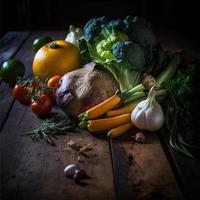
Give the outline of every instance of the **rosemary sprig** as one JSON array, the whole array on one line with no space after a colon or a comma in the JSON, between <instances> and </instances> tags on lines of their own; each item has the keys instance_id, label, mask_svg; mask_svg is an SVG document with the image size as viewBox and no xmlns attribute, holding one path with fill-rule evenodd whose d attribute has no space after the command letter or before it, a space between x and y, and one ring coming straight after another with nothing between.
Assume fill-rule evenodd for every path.
<instances>
[{"instance_id":1,"label":"rosemary sprig","mask_svg":"<svg viewBox=\"0 0 200 200\"><path fill-rule=\"evenodd\" d=\"M27 133L30 135L33 140L43 140L47 143L53 145L55 145L54 139L58 137L57 136L61 135L65 135L70 131L74 131L77 126L77 120L73 119L68 116L63 117L59 116L60 117L56 116L57 117L52 117L54 118L44 120L42 124L37 128Z\"/></svg>"}]
</instances>

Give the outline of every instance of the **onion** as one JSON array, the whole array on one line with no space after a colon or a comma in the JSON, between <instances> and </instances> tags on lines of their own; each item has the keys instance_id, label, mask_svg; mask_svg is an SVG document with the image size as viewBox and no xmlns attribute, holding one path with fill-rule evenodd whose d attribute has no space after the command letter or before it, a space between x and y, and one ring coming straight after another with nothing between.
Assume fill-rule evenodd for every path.
<instances>
[{"instance_id":1,"label":"onion","mask_svg":"<svg viewBox=\"0 0 200 200\"><path fill-rule=\"evenodd\" d=\"M60 81L60 84L56 91L56 99L57 103L66 114L76 117L81 113L100 103L106 99L110 97L115 94L115 92L120 88L118 83L110 72L100 65L93 62L86 65L82 68L68 73L63 76Z\"/></svg>"},{"instance_id":2,"label":"onion","mask_svg":"<svg viewBox=\"0 0 200 200\"><path fill-rule=\"evenodd\" d=\"M159 103L155 100L155 92L156 94L155 88L158 86L154 85L150 90L150 91L146 100L141 101L135 108L132 112L131 116L131 120L134 125L138 128L143 130L152 131L156 131L160 129L163 125L164 121L164 116L162 108Z\"/></svg>"}]
</instances>

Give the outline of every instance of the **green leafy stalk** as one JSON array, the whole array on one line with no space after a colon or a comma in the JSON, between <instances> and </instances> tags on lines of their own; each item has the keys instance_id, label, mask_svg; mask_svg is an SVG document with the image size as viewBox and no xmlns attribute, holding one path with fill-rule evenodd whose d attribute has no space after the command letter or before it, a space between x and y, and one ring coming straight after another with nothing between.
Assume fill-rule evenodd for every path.
<instances>
[{"instance_id":1,"label":"green leafy stalk","mask_svg":"<svg viewBox=\"0 0 200 200\"><path fill-rule=\"evenodd\" d=\"M132 88L136 86L140 83L141 83L142 77L143 74L140 72L138 72L130 68L129 64L121 62L111 61L112 62L105 63L104 66L105 67L110 71L118 82L120 87L120 89L122 92L128 89Z\"/></svg>"},{"instance_id":2,"label":"green leafy stalk","mask_svg":"<svg viewBox=\"0 0 200 200\"><path fill-rule=\"evenodd\" d=\"M132 95L125 98L123 102L125 104L135 101L136 101L146 96L144 92L142 91L138 92L136 92L132 94Z\"/></svg>"},{"instance_id":3,"label":"green leafy stalk","mask_svg":"<svg viewBox=\"0 0 200 200\"><path fill-rule=\"evenodd\" d=\"M181 63L181 61L182 59L180 54L178 53L176 53L171 60L167 66L159 75L156 79L157 84L162 88L164 87L164 83L168 82L172 77L173 79L174 74L176 73L177 69Z\"/></svg>"},{"instance_id":4,"label":"green leafy stalk","mask_svg":"<svg viewBox=\"0 0 200 200\"><path fill-rule=\"evenodd\" d=\"M200 91L198 86L199 81L196 70L198 68L193 65L188 65L183 68L179 69L173 79L169 80L165 85L166 90L168 91L168 95L166 101L165 110L166 116L165 118L167 127L170 133L169 138L169 142L172 148L173 148L179 152L190 157L200 156L200 142L199 132L199 115L197 111L196 105L199 105L199 95L198 95ZM195 96L195 101L191 99Z\"/></svg>"}]
</instances>

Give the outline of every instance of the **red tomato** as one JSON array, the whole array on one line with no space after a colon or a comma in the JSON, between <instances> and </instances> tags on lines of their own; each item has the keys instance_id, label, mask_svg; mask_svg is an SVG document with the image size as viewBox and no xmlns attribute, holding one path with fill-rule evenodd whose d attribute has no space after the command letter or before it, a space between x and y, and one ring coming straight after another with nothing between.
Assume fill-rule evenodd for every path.
<instances>
[{"instance_id":1,"label":"red tomato","mask_svg":"<svg viewBox=\"0 0 200 200\"><path fill-rule=\"evenodd\" d=\"M52 92L50 91L48 92L44 92L43 94L47 95L52 101L55 106L56 104L56 100L55 95L53 91Z\"/></svg>"},{"instance_id":2,"label":"red tomato","mask_svg":"<svg viewBox=\"0 0 200 200\"><path fill-rule=\"evenodd\" d=\"M32 111L39 117L41 117L48 114L48 112L49 114L53 106L53 102L52 101L47 95L43 94L42 94L37 101L33 101L30 106Z\"/></svg>"},{"instance_id":3,"label":"red tomato","mask_svg":"<svg viewBox=\"0 0 200 200\"><path fill-rule=\"evenodd\" d=\"M13 94L18 101L23 104L29 104L30 102L30 94L29 96L27 88L23 87L18 84L17 83L13 89Z\"/></svg>"},{"instance_id":4,"label":"red tomato","mask_svg":"<svg viewBox=\"0 0 200 200\"><path fill-rule=\"evenodd\" d=\"M48 80L47 85L47 87L50 88L56 88L58 86L59 80L60 80L62 76L58 75L52 77Z\"/></svg>"}]
</instances>

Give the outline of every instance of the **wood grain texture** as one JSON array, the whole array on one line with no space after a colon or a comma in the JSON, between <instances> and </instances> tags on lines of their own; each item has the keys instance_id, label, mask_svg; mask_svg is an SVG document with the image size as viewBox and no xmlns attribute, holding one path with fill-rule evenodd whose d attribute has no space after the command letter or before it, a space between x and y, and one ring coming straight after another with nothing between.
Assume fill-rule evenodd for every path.
<instances>
[{"instance_id":1,"label":"wood grain texture","mask_svg":"<svg viewBox=\"0 0 200 200\"><path fill-rule=\"evenodd\" d=\"M0 63L5 61L13 56L24 42L30 33L28 32L8 32L8 33L4 35L4 37L0 39Z\"/></svg>"},{"instance_id":2,"label":"wood grain texture","mask_svg":"<svg viewBox=\"0 0 200 200\"><path fill-rule=\"evenodd\" d=\"M166 155L173 170L178 182L183 190L185 195L187 199L192 200L199 196L199 185L200 175L199 171L200 167L200 160L199 160L195 158L190 158L175 151L169 144L168 136L165 129L161 129L159 137L162 145L166 153Z\"/></svg>"},{"instance_id":3,"label":"wood grain texture","mask_svg":"<svg viewBox=\"0 0 200 200\"><path fill-rule=\"evenodd\" d=\"M4 37L0 39L0 63L9 59L14 56L23 44L23 43L27 38L30 33L28 32L8 32ZM11 89L8 84L5 83L0 80L0 124L0 131L2 127L5 120L7 116L8 115L13 103L14 103L14 99L12 94Z\"/></svg>"},{"instance_id":4,"label":"wood grain texture","mask_svg":"<svg viewBox=\"0 0 200 200\"><path fill-rule=\"evenodd\" d=\"M17 101L13 101L13 105L10 110L0 134L0 199L7 200L14 200L18 199L22 200L43 199L52 200L57 199L61 200L68 199L115 199L111 159L109 149L109 145L106 140L98 139L94 137L86 131L79 131L74 133L70 133L66 136L60 137L56 142L56 146L51 146L41 142L35 142L31 140L29 136L25 136L26 133L39 126L42 120L34 115L27 106L22 105ZM72 163L78 163L77 159L78 153L74 150L69 148L67 144L71 139L83 144L92 144L93 150L87 153L89 156L82 156L81 159L80 166L85 169L90 178L85 180L81 185L74 184L74 181L64 176L63 172L65 165ZM20 59L26 65L26 75L32 74L31 65L34 54L31 48L32 42L34 38L42 34L47 34L47 32L38 32L31 34L15 57ZM61 39L65 37L65 32L48 32L54 39ZM52 111L52 115L60 111L56 108ZM13 98L9 91L7 89L9 96L7 100Z\"/></svg>"},{"instance_id":5,"label":"wood grain texture","mask_svg":"<svg viewBox=\"0 0 200 200\"><path fill-rule=\"evenodd\" d=\"M135 143L133 140L131 142L131 135L133 135L137 132L133 130L128 134L124 137L117 141L111 141L111 147L113 163L114 171L115 183L117 194L120 198L118 199L128 200L132 198L137 200L156 199L184 199L181 191L177 183L175 178L159 140L156 134L152 133L146 133L145 135L147 138L147 142L144 144Z\"/></svg>"},{"instance_id":6,"label":"wood grain texture","mask_svg":"<svg viewBox=\"0 0 200 200\"><path fill-rule=\"evenodd\" d=\"M31 112L29 108L20 104L16 101L13 106L12 110L3 128L0 138L0 181L1 189L0 191L2 199L21 199L19 200L46 199L51 200L58 199L62 200L67 199L115 199L111 163L109 148L107 141L97 139L86 131L81 131L70 133L66 136L60 137L56 142L56 146L51 146L41 142L35 142L31 140L29 136L24 136L26 132L38 127L42 120L38 118ZM76 151L70 148L67 144L71 139L79 144L92 144L93 149L89 152L87 157L83 156L81 158L80 166L85 169L90 178L85 180L83 184L79 185L75 184L72 180L64 176L63 172L65 165L73 163L78 163L77 158L78 155Z\"/></svg>"}]
</instances>

